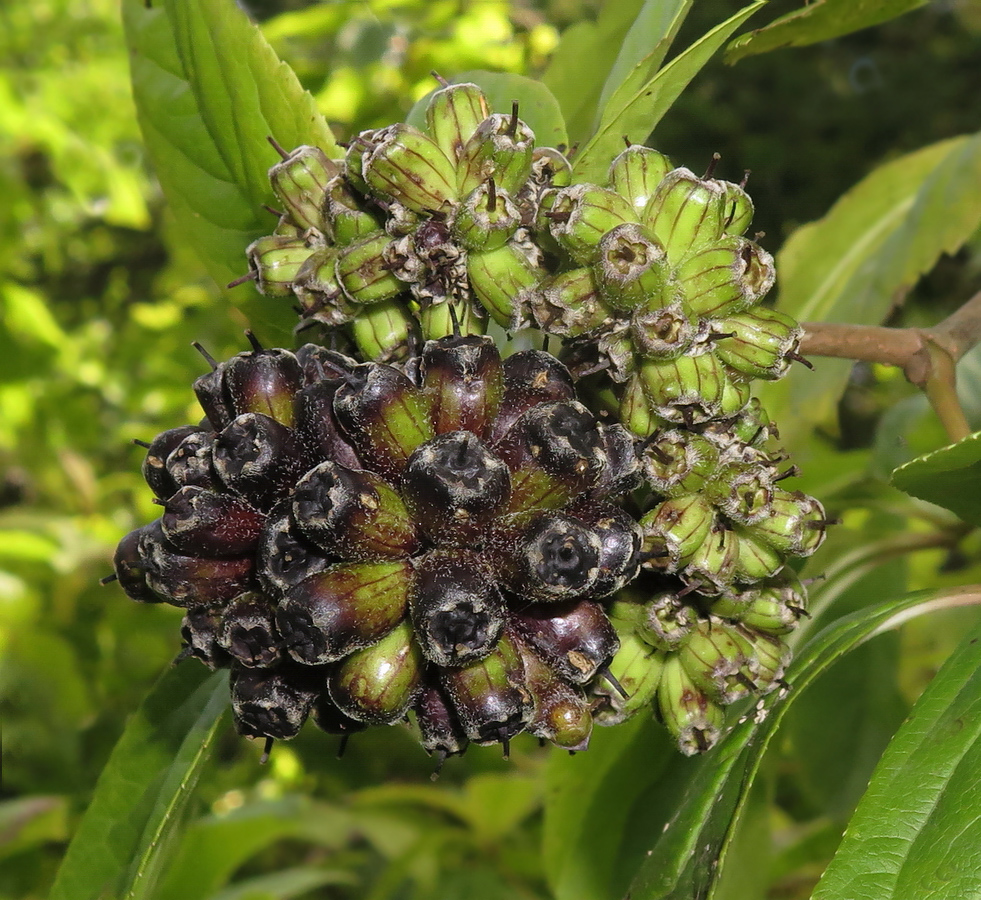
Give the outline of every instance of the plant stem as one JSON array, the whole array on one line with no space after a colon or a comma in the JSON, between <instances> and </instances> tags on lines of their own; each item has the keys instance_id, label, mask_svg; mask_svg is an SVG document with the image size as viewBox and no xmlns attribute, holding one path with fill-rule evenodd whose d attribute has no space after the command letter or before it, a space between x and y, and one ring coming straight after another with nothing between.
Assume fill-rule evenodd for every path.
<instances>
[{"instance_id":1,"label":"plant stem","mask_svg":"<svg viewBox=\"0 0 981 900\"><path fill-rule=\"evenodd\" d=\"M873 362L900 367L910 382L923 390L942 423L951 441L956 442L972 433L956 395L956 362L981 340L981 291L951 315L932 328L896 328L828 323L805 323L800 352L805 356L826 356Z\"/></svg>"}]
</instances>

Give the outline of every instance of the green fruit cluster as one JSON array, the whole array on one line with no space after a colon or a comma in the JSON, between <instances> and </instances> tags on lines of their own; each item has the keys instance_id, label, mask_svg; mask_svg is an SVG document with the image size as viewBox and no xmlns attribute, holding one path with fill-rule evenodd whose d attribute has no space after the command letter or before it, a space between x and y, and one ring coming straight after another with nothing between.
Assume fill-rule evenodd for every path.
<instances>
[{"instance_id":1,"label":"green fruit cluster","mask_svg":"<svg viewBox=\"0 0 981 900\"><path fill-rule=\"evenodd\" d=\"M618 424L604 425L577 400L571 375L553 356L533 349L502 359L490 337L452 335L432 342L402 367L356 361L313 344L291 351L256 348L217 365L193 386L206 416L201 424L168 430L148 444L143 473L164 511L160 519L124 537L115 556L116 579L133 599L183 607L184 653L214 668L230 668L234 720L240 733L269 740L294 737L310 714L321 729L341 735L414 716L422 746L442 759L476 744L503 743L522 731L572 750L586 749L593 722L587 693L620 646L604 603L638 574L642 536L638 523L613 501L640 484L631 436Z\"/></svg>"}]
</instances>

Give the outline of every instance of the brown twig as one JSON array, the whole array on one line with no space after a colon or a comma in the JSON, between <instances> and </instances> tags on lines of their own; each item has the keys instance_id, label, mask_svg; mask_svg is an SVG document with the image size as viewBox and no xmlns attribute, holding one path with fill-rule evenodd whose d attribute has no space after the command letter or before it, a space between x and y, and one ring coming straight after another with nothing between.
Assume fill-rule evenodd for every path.
<instances>
[{"instance_id":1,"label":"brown twig","mask_svg":"<svg viewBox=\"0 0 981 900\"><path fill-rule=\"evenodd\" d=\"M805 323L800 352L805 356L828 356L893 365L902 368L908 380L924 391L953 443L972 433L956 396L956 362L981 340L981 292L978 292L958 310L937 325L930 328L894 328L827 323Z\"/></svg>"}]
</instances>

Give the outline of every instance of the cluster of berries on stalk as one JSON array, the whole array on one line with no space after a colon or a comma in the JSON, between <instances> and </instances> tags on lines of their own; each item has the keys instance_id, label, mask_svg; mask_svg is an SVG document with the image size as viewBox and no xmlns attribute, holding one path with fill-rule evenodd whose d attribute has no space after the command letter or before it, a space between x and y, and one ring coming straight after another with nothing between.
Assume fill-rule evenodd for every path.
<instances>
[{"instance_id":1,"label":"cluster of berries on stalk","mask_svg":"<svg viewBox=\"0 0 981 900\"><path fill-rule=\"evenodd\" d=\"M779 379L797 359L801 330L790 317L760 304L775 279L772 257L745 234L754 210L743 186L675 168L655 150L631 144L612 162L606 185L575 182L573 167L557 148L540 147L517 111L493 115L479 86L444 83L428 103L425 132L402 124L361 133L338 161L313 146L284 152L269 177L283 209L277 229L248 247L249 277L265 295L293 299L304 327L319 323L366 362L310 343L293 352L252 347L196 381L204 422L165 432L148 445L144 473L165 514L122 540L116 554L116 576L133 599L183 606L185 654L231 670L232 703L239 732L268 739L293 737L309 715L327 732L343 734L412 717L424 748L442 759L473 744L502 743L523 731L571 750L585 749L593 723L610 726L651 707L688 755L707 750L721 737L725 705L780 684L790 655L784 638L807 611L806 591L786 563L817 550L829 522L819 502L782 484L797 471L774 444L775 428L751 391L752 379ZM491 321L513 332L530 329L562 339L561 357L530 349L503 358L486 331Z\"/></svg>"}]
</instances>

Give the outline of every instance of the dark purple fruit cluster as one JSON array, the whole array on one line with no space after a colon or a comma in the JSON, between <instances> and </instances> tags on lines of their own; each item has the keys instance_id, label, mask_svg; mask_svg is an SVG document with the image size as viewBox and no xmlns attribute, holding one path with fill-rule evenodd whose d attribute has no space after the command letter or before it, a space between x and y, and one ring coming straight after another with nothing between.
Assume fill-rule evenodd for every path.
<instances>
[{"instance_id":1,"label":"dark purple fruit cluster","mask_svg":"<svg viewBox=\"0 0 981 900\"><path fill-rule=\"evenodd\" d=\"M294 352L253 347L198 379L193 387L206 415L201 424L167 430L148 445L143 472L164 515L122 539L115 555L115 575L128 595L141 602L166 602L186 609L183 652L214 668L230 668L235 723L242 734L269 739L294 737L308 716L329 733L344 734L414 716L424 748L442 757L463 751L468 743L504 743L524 731L572 750L586 747L593 723L588 693L620 646L602 601L632 580L639 570L642 533L637 522L610 500L638 486L640 475L632 438L620 425L604 425L577 400L571 376L554 357L530 350L502 359L491 338L455 335L426 343L422 353L401 366L357 362L337 352L309 344Z\"/></svg>"}]
</instances>

